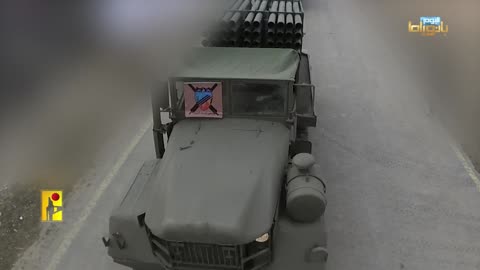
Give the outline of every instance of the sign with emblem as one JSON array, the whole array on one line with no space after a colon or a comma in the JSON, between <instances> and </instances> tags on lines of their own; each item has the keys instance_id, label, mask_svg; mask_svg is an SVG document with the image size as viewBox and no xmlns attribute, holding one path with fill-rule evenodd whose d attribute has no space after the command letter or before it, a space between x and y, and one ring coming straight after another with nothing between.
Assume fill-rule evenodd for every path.
<instances>
[{"instance_id":1,"label":"sign with emblem","mask_svg":"<svg viewBox=\"0 0 480 270\"><path fill-rule=\"evenodd\" d=\"M221 118L223 117L222 87L222 82L184 82L185 117Z\"/></svg>"},{"instance_id":2,"label":"sign with emblem","mask_svg":"<svg viewBox=\"0 0 480 270\"><path fill-rule=\"evenodd\" d=\"M63 190L41 190L41 222L63 222Z\"/></svg>"}]
</instances>

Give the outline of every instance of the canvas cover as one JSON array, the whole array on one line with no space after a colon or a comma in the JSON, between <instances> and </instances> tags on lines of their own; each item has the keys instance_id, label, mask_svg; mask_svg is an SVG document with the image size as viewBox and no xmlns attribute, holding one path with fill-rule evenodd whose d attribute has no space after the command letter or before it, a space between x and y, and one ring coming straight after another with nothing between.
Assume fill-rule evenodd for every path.
<instances>
[{"instance_id":1,"label":"canvas cover","mask_svg":"<svg viewBox=\"0 0 480 270\"><path fill-rule=\"evenodd\" d=\"M300 58L298 52L292 49L272 48L235 48L214 47L194 48L187 57L183 66L175 77L190 78L221 79L253 79L294 81Z\"/></svg>"}]
</instances>

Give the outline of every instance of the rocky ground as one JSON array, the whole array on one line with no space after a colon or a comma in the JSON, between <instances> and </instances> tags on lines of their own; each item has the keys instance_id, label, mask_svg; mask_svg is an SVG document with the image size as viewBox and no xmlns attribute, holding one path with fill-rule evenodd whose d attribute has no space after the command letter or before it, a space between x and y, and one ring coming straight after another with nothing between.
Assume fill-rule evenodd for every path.
<instances>
[{"instance_id":1,"label":"rocky ground","mask_svg":"<svg viewBox=\"0 0 480 270\"><path fill-rule=\"evenodd\" d=\"M0 246L0 269L8 269L16 260L23 250L36 240L39 231L40 211L40 195L39 188L32 185L15 185L11 186L5 185L1 187L0 196L0 239L1 237Z\"/></svg>"}]
</instances>

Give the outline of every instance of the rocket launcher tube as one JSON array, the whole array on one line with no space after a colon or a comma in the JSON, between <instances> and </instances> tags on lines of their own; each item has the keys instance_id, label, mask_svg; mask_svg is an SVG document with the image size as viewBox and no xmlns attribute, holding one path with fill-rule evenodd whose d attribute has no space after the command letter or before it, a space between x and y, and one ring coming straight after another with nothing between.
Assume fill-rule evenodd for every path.
<instances>
[{"instance_id":1,"label":"rocket launcher tube","mask_svg":"<svg viewBox=\"0 0 480 270\"><path fill-rule=\"evenodd\" d=\"M222 19L222 22L226 24L228 24L228 23L231 18L233 14L234 13L230 11L226 13ZM241 5L243 0L237 0L232 6L230 9L233 10L237 10L240 6Z\"/></svg>"},{"instance_id":2,"label":"rocket launcher tube","mask_svg":"<svg viewBox=\"0 0 480 270\"><path fill-rule=\"evenodd\" d=\"M273 29L275 26L276 20L276 16L275 12L277 12L278 8L278 1L274 1L271 6L270 10L269 10L271 13L269 17L268 23L268 27Z\"/></svg>"},{"instance_id":3,"label":"rocket launcher tube","mask_svg":"<svg viewBox=\"0 0 480 270\"><path fill-rule=\"evenodd\" d=\"M263 0L261 4L255 17L253 22L253 26L256 28L260 27L261 23L263 19L264 14L262 13L266 10L268 3L268 1L267 0Z\"/></svg>"},{"instance_id":4,"label":"rocket launcher tube","mask_svg":"<svg viewBox=\"0 0 480 270\"><path fill-rule=\"evenodd\" d=\"M296 13L294 21L295 21L295 28L298 29L303 29L303 24L301 15L299 14L300 12L300 7L298 2L294 2L293 5L293 11Z\"/></svg>"},{"instance_id":5,"label":"rocket launcher tube","mask_svg":"<svg viewBox=\"0 0 480 270\"><path fill-rule=\"evenodd\" d=\"M238 23L242 15L240 11L239 11L235 13L230 20L230 27L235 27ZM246 10L250 3L250 0L245 0L241 5L239 8L239 10Z\"/></svg>"},{"instance_id":6,"label":"rocket launcher tube","mask_svg":"<svg viewBox=\"0 0 480 270\"><path fill-rule=\"evenodd\" d=\"M279 5L279 12L282 12L278 15L277 22L277 27L282 28L285 24L285 1L281 1Z\"/></svg>"},{"instance_id":7,"label":"rocket launcher tube","mask_svg":"<svg viewBox=\"0 0 480 270\"><path fill-rule=\"evenodd\" d=\"M297 29L296 31L295 29L294 36L297 38L302 38L303 34L302 29Z\"/></svg>"},{"instance_id":8,"label":"rocket launcher tube","mask_svg":"<svg viewBox=\"0 0 480 270\"><path fill-rule=\"evenodd\" d=\"M287 14L286 19L286 25L287 29L292 29L294 25L293 15L291 13L293 12L292 3L293 2L289 1L286 4L286 10Z\"/></svg>"},{"instance_id":9,"label":"rocket launcher tube","mask_svg":"<svg viewBox=\"0 0 480 270\"><path fill-rule=\"evenodd\" d=\"M259 1L261 0L257 0L257 1L253 3L251 10L252 12L249 13L245 19L244 24L245 27L250 27L254 18L255 14L253 11L256 11L259 7L261 2Z\"/></svg>"}]
</instances>

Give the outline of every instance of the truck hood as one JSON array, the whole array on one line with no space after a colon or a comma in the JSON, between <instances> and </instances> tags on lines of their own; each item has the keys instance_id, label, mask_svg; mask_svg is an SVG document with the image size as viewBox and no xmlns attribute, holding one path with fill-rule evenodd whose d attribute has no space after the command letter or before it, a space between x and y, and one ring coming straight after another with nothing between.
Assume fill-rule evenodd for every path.
<instances>
[{"instance_id":1,"label":"truck hood","mask_svg":"<svg viewBox=\"0 0 480 270\"><path fill-rule=\"evenodd\" d=\"M223 244L242 244L252 241L266 232L271 228L280 194L285 165L288 159L289 129L279 123L269 121L245 119L216 119L200 120L182 120L174 127L163 158L159 167L151 177L151 184L143 191L140 200L149 202L145 206L145 223L155 235L165 240Z\"/></svg>"}]
</instances>

